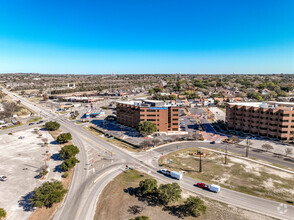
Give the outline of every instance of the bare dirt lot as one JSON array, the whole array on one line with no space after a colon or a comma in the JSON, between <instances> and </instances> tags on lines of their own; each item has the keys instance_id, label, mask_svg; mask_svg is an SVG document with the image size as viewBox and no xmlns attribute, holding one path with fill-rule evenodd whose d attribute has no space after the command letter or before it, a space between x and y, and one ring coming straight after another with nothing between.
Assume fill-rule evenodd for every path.
<instances>
[{"instance_id":1,"label":"bare dirt lot","mask_svg":"<svg viewBox=\"0 0 294 220\"><path fill-rule=\"evenodd\" d=\"M56 168L61 162L60 160L50 159L52 155L58 154L59 146L55 144L44 145L44 139L48 139L48 143L54 143L54 139L45 131L40 130L37 134L33 129L28 129L9 135L5 134L0 136L0 175L4 175L8 177L8 180L4 182L0 182L0 207L3 207L8 213L9 219L27 219L31 214L33 210L30 209L28 205L28 199L34 188L41 185L46 180L54 179L61 180L61 173L56 170ZM45 164L49 166L49 173L45 177L41 179L37 177L41 169Z\"/></svg>"},{"instance_id":2,"label":"bare dirt lot","mask_svg":"<svg viewBox=\"0 0 294 220\"><path fill-rule=\"evenodd\" d=\"M159 159L159 163L169 169L182 171L189 176L207 183L214 183L230 189L273 200L281 202L293 202L294 194L294 175L292 174L270 168L266 166L247 161L242 159L231 157L228 158L228 163L224 165L224 156L214 152L203 150L204 155L202 157L202 167L203 171L199 174L199 158L196 154L198 150L197 148L187 148L189 149L180 150L169 154ZM172 163L168 163L171 158Z\"/></svg>"},{"instance_id":3,"label":"bare dirt lot","mask_svg":"<svg viewBox=\"0 0 294 220\"><path fill-rule=\"evenodd\" d=\"M168 211L164 211L162 206L148 206L143 202L139 201L137 197L126 192L124 190L130 187L137 188L140 182L149 176L135 171L126 171L118 176L106 186L99 198L96 211L95 220L103 220L107 219L124 220L134 218L134 217L143 215L148 216L153 220L163 220L167 219L172 220L180 219ZM208 199L202 198L207 206L207 214L196 219L203 220L213 220L217 219L222 220L234 220L259 219L268 220L273 219L251 212ZM191 194L184 191L182 193L183 200ZM196 218L186 217L182 219L190 220ZM137 213L133 214L135 210ZM179 201L181 204L183 201Z\"/></svg>"}]
</instances>

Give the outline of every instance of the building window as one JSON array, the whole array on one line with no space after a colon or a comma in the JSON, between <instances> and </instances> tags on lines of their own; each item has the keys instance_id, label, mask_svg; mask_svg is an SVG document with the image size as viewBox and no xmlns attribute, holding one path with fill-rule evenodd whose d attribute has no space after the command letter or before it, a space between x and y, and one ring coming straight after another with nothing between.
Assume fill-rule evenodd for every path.
<instances>
[{"instance_id":1,"label":"building window","mask_svg":"<svg viewBox=\"0 0 294 220\"><path fill-rule=\"evenodd\" d=\"M173 116L178 116L178 114L173 114Z\"/></svg>"},{"instance_id":2,"label":"building window","mask_svg":"<svg viewBox=\"0 0 294 220\"><path fill-rule=\"evenodd\" d=\"M154 119L147 119L147 121L157 121Z\"/></svg>"},{"instance_id":3,"label":"building window","mask_svg":"<svg viewBox=\"0 0 294 220\"><path fill-rule=\"evenodd\" d=\"M178 109L173 109L172 111L178 112Z\"/></svg>"},{"instance_id":4,"label":"building window","mask_svg":"<svg viewBox=\"0 0 294 220\"><path fill-rule=\"evenodd\" d=\"M147 110L147 112L156 112L156 110Z\"/></svg>"},{"instance_id":5,"label":"building window","mask_svg":"<svg viewBox=\"0 0 294 220\"><path fill-rule=\"evenodd\" d=\"M157 116L152 114L151 116L151 114L147 114L147 117L155 117Z\"/></svg>"}]
</instances>

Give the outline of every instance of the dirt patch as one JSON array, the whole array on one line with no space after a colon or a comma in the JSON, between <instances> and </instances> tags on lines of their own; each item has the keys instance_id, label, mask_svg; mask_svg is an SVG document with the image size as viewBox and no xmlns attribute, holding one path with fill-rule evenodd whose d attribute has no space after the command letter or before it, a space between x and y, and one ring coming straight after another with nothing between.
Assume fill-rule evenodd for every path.
<instances>
[{"instance_id":1,"label":"dirt patch","mask_svg":"<svg viewBox=\"0 0 294 220\"><path fill-rule=\"evenodd\" d=\"M155 220L161 220L165 219L174 220L178 220L179 218L162 209L160 206L148 206L144 203L138 200L138 198L125 192L126 189L138 187L140 181L148 177L148 175L143 174L133 171L126 171L118 176L105 187L99 198L94 219L99 220L111 219L122 220L130 219L142 215L149 216L150 219ZM272 218L265 217L255 213L244 210L205 198L200 198L203 199L207 207L207 214L196 219L203 220L213 220L217 219L224 220L237 220L258 219L271 220ZM183 191L182 195L181 204L188 196L193 195L191 192ZM196 218L190 217L185 217L184 220L191 220ZM137 214L132 213L133 210L138 210Z\"/></svg>"},{"instance_id":2,"label":"dirt patch","mask_svg":"<svg viewBox=\"0 0 294 220\"><path fill-rule=\"evenodd\" d=\"M281 202L287 203L287 201L293 201L294 195L294 175L259 164L238 158L228 156L228 163L224 165L224 155L217 152L207 152L203 149L204 156L202 156L202 173L199 172L200 161L200 157L195 154L199 149L195 148L189 148L173 152L164 156L159 159L159 164L168 169L182 172L183 174L204 182L208 184L214 183L226 188L256 196ZM265 183L270 185L267 185L272 187L265 187ZM172 161L170 164L170 158Z\"/></svg>"}]
</instances>

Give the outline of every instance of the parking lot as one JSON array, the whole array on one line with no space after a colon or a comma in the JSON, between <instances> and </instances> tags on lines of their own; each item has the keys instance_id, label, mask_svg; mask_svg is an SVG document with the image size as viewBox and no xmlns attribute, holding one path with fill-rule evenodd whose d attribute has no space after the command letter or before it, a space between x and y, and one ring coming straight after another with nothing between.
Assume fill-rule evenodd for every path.
<instances>
[{"instance_id":1,"label":"parking lot","mask_svg":"<svg viewBox=\"0 0 294 220\"><path fill-rule=\"evenodd\" d=\"M8 176L8 180L4 181L0 181L0 207L5 209L8 214L8 219L27 219L33 211L28 209L28 201L30 193L34 190L34 188L42 184L46 179L42 180L36 177L39 173L41 167L45 165L46 150L48 155L47 158L51 155L56 155L59 149L59 146L55 144L50 144L46 148L44 145L44 139L47 138L49 143L53 141L53 138L45 131L39 131L39 135L35 133L33 128L14 133L11 135L6 134L0 135L0 175ZM56 170L56 168L62 161L55 159L56 160L51 159L46 162L50 169L47 180L52 178L57 179L61 179L61 173Z\"/></svg>"}]
</instances>

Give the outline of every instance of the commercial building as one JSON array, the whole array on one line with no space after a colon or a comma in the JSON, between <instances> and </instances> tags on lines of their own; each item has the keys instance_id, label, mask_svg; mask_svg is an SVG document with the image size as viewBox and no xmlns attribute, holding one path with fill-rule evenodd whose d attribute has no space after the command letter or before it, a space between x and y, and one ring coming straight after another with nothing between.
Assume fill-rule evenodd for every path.
<instances>
[{"instance_id":1,"label":"commercial building","mask_svg":"<svg viewBox=\"0 0 294 220\"><path fill-rule=\"evenodd\" d=\"M261 136L266 136L272 138L276 138L282 140L290 140L294 139L294 103L288 102L277 102L270 101L266 102L252 102L228 103L226 109L226 120L228 128L246 133L257 134Z\"/></svg>"},{"instance_id":2,"label":"commercial building","mask_svg":"<svg viewBox=\"0 0 294 220\"><path fill-rule=\"evenodd\" d=\"M124 125L131 127L136 128L140 122L145 120L154 123L160 132L179 131L179 107L171 105L167 105L164 101L144 100L140 100L142 101L118 102L117 103L116 113L117 115L117 122Z\"/></svg>"}]
</instances>

